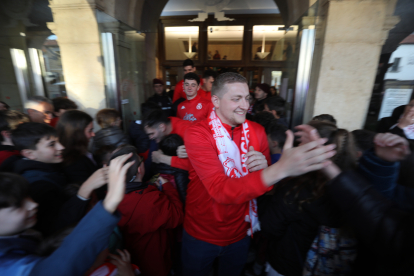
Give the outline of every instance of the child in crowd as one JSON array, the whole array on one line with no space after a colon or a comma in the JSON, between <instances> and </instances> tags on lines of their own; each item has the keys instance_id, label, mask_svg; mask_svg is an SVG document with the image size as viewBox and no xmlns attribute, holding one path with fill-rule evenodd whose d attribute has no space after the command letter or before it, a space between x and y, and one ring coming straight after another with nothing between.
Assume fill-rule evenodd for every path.
<instances>
[{"instance_id":1,"label":"child in crowd","mask_svg":"<svg viewBox=\"0 0 414 276\"><path fill-rule=\"evenodd\" d=\"M63 157L64 171L69 182L76 183L83 183L99 168L92 154L88 151L88 147L90 139L95 136L93 129L93 120L91 116L84 112L77 110L69 110L62 115L57 125L57 129L59 141L64 148L62 153Z\"/></svg>"},{"instance_id":2,"label":"child in crowd","mask_svg":"<svg viewBox=\"0 0 414 276\"><path fill-rule=\"evenodd\" d=\"M263 211L259 213L262 232L269 239L268 252L271 275L302 275L305 260L310 247L318 232L321 225L333 228L339 228L343 226L341 219L341 212L327 194L325 187L329 180L319 170L296 177L283 180L275 186L275 192ZM336 153L330 160L344 171L356 167L356 152L352 135L344 129L340 129L331 123L319 121L310 121L308 124L317 130L320 136L327 139L327 144L336 144ZM349 271L350 266L341 268L341 272L345 270ZM259 203L259 211L261 207Z\"/></svg>"},{"instance_id":3,"label":"child in crowd","mask_svg":"<svg viewBox=\"0 0 414 276\"><path fill-rule=\"evenodd\" d=\"M56 127L58 121L61 115L65 112L69 110L79 109L75 102L65 97L58 97L53 99L52 98L53 108L54 106L54 111L53 113L55 117L53 118L49 124L53 127Z\"/></svg>"},{"instance_id":4,"label":"child in crowd","mask_svg":"<svg viewBox=\"0 0 414 276\"><path fill-rule=\"evenodd\" d=\"M19 124L30 121L28 116L18 111L12 110L0 112L0 144L1 142L0 149L0 165L7 159L12 156L16 155L20 155L20 153L14 146L12 142L11 135L11 131L16 128Z\"/></svg>"},{"instance_id":5,"label":"child in crowd","mask_svg":"<svg viewBox=\"0 0 414 276\"><path fill-rule=\"evenodd\" d=\"M122 217L118 225L124 237L126 248L131 254L132 263L137 264L143 275L151 275L164 276L168 275L172 267L171 252L171 245L174 240L172 229L182 224L184 216L182 203L176 190L171 183L160 177L158 180L158 187L146 183L142 183L142 178L145 172L144 166L141 158L137 154L134 147L130 146L123 146L113 153L112 159L127 153L133 153L130 159L135 161L126 174L126 191L125 197L119 207Z\"/></svg>"},{"instance_id":6,"label":"child in crowd","mask_svg":"<svg viewBox=\"0 0 414 276\"><path fill-rule=\"evenodd\" d=\"M160 173L163 178L167 179L170 183L174 185L178 192L183 203L185 203L186 192L189 181L189 176L188 171L172 167L169 165L161 163L157 164L157 172ZM183 140L178 134L170 134L165 137L160 141L159 145L159 149L167 156L177 156L177 148L185 144Z\"/></svg>"},{"instance_id":7,"label":"child in crowd","mask_svg":"<svg viewBox=\"0 0 414 276\"><path fill-rule=\"evenodd\" d=\"M25 123L18 126L12 133L12 140L17 150L19 150L24 158L15 162L14 168L15 172L26 178L30 182L29 190L29 194L39 205L38 222L35 228L46 236L63 227L79 221L85 213L92 191L105 184L105 174L106 168L96 171L87 181L83 183L76 195L70 196L66 195L64 190L68 184L67 179L61 171L60 164L63 160L61 155L64 148L59 142L57 138L57 133L55 129L48 125L40 123Z\"/></svg>"},{"instance_id":8,"label":"child in crowd","mask_svg":"<svg viewBox=\"0 0 414 276\"><path fill-rule=\"evenodd\" d=\"M274 121L270 122L266 128L266 132L270 151L271 155L271 163L274 164L280 159L282 152L286 139L286 131L289 129L283 125L279 124L277 120L272 120Z\"/></svg>"},{"instance_id":9,"label":"child in crowd","mask_svg":"<svg viewBox=\"0 0 414 276\"><path fill-rule=\"evenodd\" d=\"M41 257L36 254L38 242L33 232L25 231L36 225L37 204L29 196L29 183L21 176L8 173L0 173L0 275L8 275L31 276L66 275L70 276L83 275L94 262L99 253L103 251L108 243L109 236L119 220L119 214L113 214L124 196L125 186L125 174L132 163L123 164L131 155L118 157L110 163L108 178L108 193L105 199L97 204L80 222L71 233L66 237L61 246L48 257Z\"/></svg>"},{"instance_id":10,"label":"child in crowd","mask_svg":"<svg viewBox=\"0 0 414 276\"><path fill-rule=\"evenodd\" d=\"M96 116L96 120L98 124L102 129L97 132L94 137L90 148L92 153L95 154L96 150L104 146L111 146L118 147L125 144L129 144L129 140L120 128L122 120L118 111L114 109L107 108L99 111Z\"/></svg>"}]
</instances>

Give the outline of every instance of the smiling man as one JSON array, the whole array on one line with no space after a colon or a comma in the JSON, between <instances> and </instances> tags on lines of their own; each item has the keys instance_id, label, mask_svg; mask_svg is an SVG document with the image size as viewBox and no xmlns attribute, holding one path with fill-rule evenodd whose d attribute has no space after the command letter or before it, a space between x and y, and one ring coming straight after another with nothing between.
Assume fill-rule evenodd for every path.
<instances>
[{"instance_id":1,"label":"smiling man","mask_svg":"<svg viewBox=\"0 0 414 276\"><path fill-rule=\"evenodd\" d=\"M203 97L198 92L200 88L200 79L197 74L193 73L189 73L184 76L184 91L186 95L186 100L179 104L177 110L177 117L184 120L194 122L194 121L206 119L209 114L213 109L213 105L210 100L208 100Z\"/></svg>"},{"instance_id":2,"label":"smiling man","mask_svg":"<svg viewBox=\"0 0 414 276\"><path fill-rule=\"evenodd\" d=\"M269 167L270 159L267 138L263 127L256 123L246 120L246 114L251 101L246 78L236 73L224 73L215 80L212 90L212 99L215 109L211 111L207 119L196 123L187 129L184 140L188 156L192 166L189 171L191 177L187 192L182 251L183 275L209 275L214 259L218 258L218 275L240 275L246 261L251 235L258 227L257 207L255 198L270 190L272 185L285 177L297 175L326 166L326 159L333 155L332 146L319 146L327 141L323 140L292 149L293 135L291 131L287 132L288 137L280 161Z\"/></svg>"}]
</instances>

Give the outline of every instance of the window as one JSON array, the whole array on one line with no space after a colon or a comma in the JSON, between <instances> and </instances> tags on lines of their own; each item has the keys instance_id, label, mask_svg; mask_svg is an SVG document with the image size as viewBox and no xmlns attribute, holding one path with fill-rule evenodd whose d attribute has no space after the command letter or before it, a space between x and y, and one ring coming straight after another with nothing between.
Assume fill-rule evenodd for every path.
<instances>
[{"instance_id":1,"label":"window","mask_svg":"<svg viewBox=\"0 0 414 276\"><path fill-rule=\"evenodd\" d=\"M390 68L390 72L398 72L399 70L399 65L401 58L395 58L393 64Z\"/></svg>"},{"instance_id":2,"label":"window","mask_svg":"<svg viewBox=\"0 0 414 276\"><path fill-rule=\"evenodd\" d=\"M254 25L253 28L252 57L253 60L257 60L280 61L287 60L295 51L296 40L297 32L297 26L291 26L288 30L282 25Z\"/></svg>"},{"instance_id":3,"label":"window","mask_svg":"<svg viewBox=\"0 0 414 276\"><path fill-rule=\"evenodd\" d=\"M199 59L198 58L198 46L199 26L189 26L187 27L165 27L165 52L166 60L184 60L188 58L195 60Z\"/></svg>"},{"instance_id":4,"label":"window","mask_svg":"<svg viewBox=\"0 0 414 276\"><path fill-rule=\"evenodd\" d=\"M242 60L243 36L244 30L244 26L208 26L208 52L207 56L208 60Z\"/></svg>"}]
</instances>

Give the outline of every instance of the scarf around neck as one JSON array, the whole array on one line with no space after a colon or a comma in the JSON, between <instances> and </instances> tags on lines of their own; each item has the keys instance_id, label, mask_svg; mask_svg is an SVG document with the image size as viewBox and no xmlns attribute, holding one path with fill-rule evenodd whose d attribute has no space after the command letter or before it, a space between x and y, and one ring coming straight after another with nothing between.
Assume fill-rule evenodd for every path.
<instances>
[{"instance_id":1,"label":"scarf around neck","mask_svg":"<svg viewBox=\"0 0 414 276\"><path fill-rule=\"evenodd\" d=\"M250 127L248 122L246 120L242 125L242 133L240 149L232 139L229 133L225 128L214 110L213 109L208 118L208 123L211 129L212 135L215 140L219 159L223 166L226 176L233 178L240 178L247 175L249 172L246 166L246 157L250 144ZM251 199L245 213L245 220L250 223L250 228L246 234L252 236L254 231L260 230L260 227L258 219L257 207L257 203L256 199Z\"/></svg>"}]
</instances>

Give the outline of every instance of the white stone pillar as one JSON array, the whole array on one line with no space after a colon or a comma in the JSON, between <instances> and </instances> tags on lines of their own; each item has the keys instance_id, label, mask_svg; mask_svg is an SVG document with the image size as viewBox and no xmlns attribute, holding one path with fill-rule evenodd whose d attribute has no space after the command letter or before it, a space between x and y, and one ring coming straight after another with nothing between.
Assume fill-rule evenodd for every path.
<instances>
[{"instance_id":1,"label":"white stone pillar","mask_svg":"<svg viewBox=\"0 0 414 276\"><path fill-rule=\"evenodd\" d=\"M396 0L346 0L327 0L321 2L319 8L319 18L320 22L317 26L317 33L312 71L311 83L306 104L304 122L306 122L314 116L325 113L333 115L337 120L339 127L347 129L351 131L363 127L372 91L382 46L387 38L389 30L393 28L399 19L393 16Z\"/></svg>"},{"instance_id":2,"label":"white stone pillar","mask_svg":"<svg viewBox=\"0 0 414 276\"><path fill-rule=\"evenodd\" d=\"M88 113L94 117L99 110L106 107L105 88L104 71L100 40L100 34L96 17L96 8L100 8L93 1L79 0L49 0L54 19L54 23L48 23L48 26L54 34L56 34L61 53L63 70L68 97L77 103L80 109Z\"/></svg>"}]
</instances>

